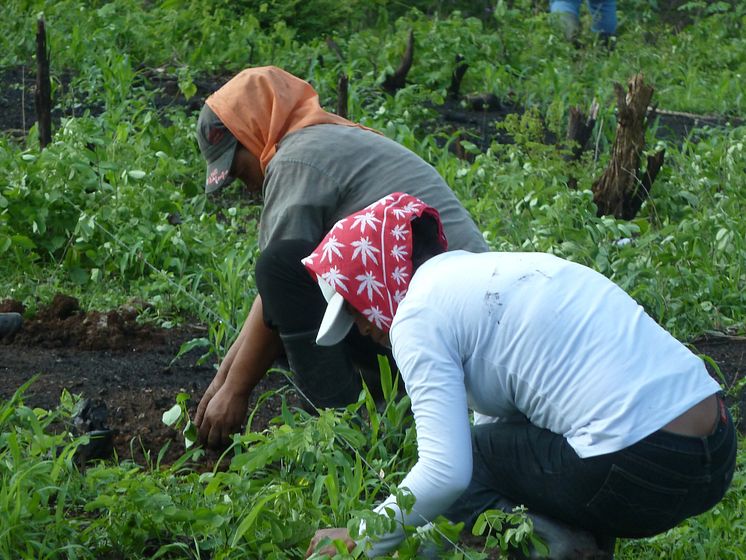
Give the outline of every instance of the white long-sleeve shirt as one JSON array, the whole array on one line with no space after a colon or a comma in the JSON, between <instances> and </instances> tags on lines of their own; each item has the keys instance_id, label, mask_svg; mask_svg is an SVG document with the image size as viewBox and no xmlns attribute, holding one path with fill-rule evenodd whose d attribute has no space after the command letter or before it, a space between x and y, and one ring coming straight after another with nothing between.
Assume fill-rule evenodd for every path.
<instances>
[{"instance_id":1,"label":"white long-sleeve shirt","mask_svg":"<svg viewBox=\"0 0 746 560\"><path fill-rule=\"evenodd\" d=\"M544 253L470 253L455 250L429 260L416 272L389 330L393 353L411 400L417 430L418 462L399 485L410 490L416 499L413 512L404 516L392 495L375 509L392 508L405 525L421 525L437 516L455 501L471 480L472 466L469 409L474 410L476 423L523 416L535 425L563 435L579 456L585 458L625 449L660 428L720 388L708 374L702 361L658 325L630 296L603 275L583 266ZM372 548L370 556L380 555L397 545L404 533L400 530L383 537Z\"/></svg>"}]
</instances>

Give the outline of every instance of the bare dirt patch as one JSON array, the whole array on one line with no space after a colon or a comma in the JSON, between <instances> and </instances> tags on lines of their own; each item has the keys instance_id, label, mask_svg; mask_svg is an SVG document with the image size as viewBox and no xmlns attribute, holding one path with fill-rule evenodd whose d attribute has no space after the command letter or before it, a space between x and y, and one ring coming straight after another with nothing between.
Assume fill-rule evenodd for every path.
<instances>
[{"instance_id":1,"label":"bare dirt patch","mask_svg":"<svg viewBox=\"0 0 746 560\"><path fill-rule=\"evenodd\" d=\"M99 411L104 407L106 427L112 430L114 450L120 459L132 459L143 465L147 453L154 461L165 444L170 445L163 462L172 462L184 452L183 438L178 431L163 424L162 413L173 405L178 393L188 393L192 412L215 373L214 363L198 364L202 352L196 349L176 359L181 344L206 333L197 326L167 330L137 323L137 310L129 307L105 312L81 310L75 298L58 294L49 305L41 308L34 318L26 319L21 330L14 335L0 340L0 399L7 400L32 377L39 376L22 396L26 405L50 410L57 406L63 389L90 400ZM276 395L265 401L253 417L253 429L262 430L280 413L281 399ZM287 386L287 378L277 373L266 375L251 397L250 411L261 394ZM22 311L22 306L10 299L0 303L0 311ZM207 463L211 463L218 455L208 454Z\"/></svg>"}]
</instances>

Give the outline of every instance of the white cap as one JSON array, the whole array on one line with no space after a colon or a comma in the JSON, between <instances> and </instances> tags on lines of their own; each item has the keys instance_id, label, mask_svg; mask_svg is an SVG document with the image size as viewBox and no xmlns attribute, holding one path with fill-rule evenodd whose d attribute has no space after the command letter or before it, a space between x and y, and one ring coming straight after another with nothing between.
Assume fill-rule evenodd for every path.
<instances>
[{"instance_id":1,"label":"white cap","mask_svg":"<svg viewBox=\"0 0 746 560\"><path fill-rule=\"evenodd\" d=\"M327 302L327 307L316 338L316 344L323 346L331 346L336 344L342 340L348 333L354 322L353 317L345 310L344 306L345 300L331 285L322 278L317 275L317 280L320 288Z\"/></svg>"}]
</instances>

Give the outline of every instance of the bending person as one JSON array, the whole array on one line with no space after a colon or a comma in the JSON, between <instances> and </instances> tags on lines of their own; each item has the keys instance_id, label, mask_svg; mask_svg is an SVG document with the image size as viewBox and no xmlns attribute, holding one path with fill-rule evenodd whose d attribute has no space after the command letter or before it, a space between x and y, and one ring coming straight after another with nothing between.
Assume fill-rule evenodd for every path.
<instances>
[{"instance_id":1,"label":"bending person","mask_svg":"<svg viewBox=\"0 0 746 560\"><path fill-rule=\"evenodd\" d=\"M548 542L553 558L573 557L573 550L585 545L594 554L606 552L616 537L643 537L657 534L716 505L731 482L735 466L736 442L733 423L703 362L650 318L636 302L609 279L588 268L545 253L446 252L446 239L436 210L414 197L398 192L341 221L303 263L330 297L317 341L331 345L353 325L379 343L390 346L409 395L416 425L418 461L400 484L416 497L412 513L402 513L392 495L375 509L381 514L390 507L400 525L421 525L441 514L455 522L473 523L481 512L511 503L526 505L531 512L576 528ZM323 538L343 539L351 550L355 544L345 529L323 529L311 540L309 555ZM399 529L372 543L371 557L393 549L404 536ZM357 250L362 237L355 225L362 215L379 227L367 239L365 254ZM474 412L475 426L470 425L469 410Z\"/></svg>"},{"instance_id":2,"label":"bending person","mask_svg":"<svg viewBox=\"0 0 746 560\"><path fill-rule=\"evenodd\" d=\"M325 308L325 301L299 261L312 250L339 219L362 208L390 192L408 189L439 210L454 247L478 252L487 250L484 240L465 209L432 166L407 149L377 133L323 110L311 85L276 67L245 69L207 99L199 117L197 134L201 151L207 162L206 192L216 191L238 177L249 190L262 194L263 204L258 233L261 252L254 275L259 293L244 324L200 402L195 417L201 440L211 446L223 445L245 420L249 395L270 366L284 351L304 393L318 406L342 406L357 399L361 387L360 375L370 375L370 384L378 380L377 355L384 351L354 332L334 347L322 348L315 345L316 332ZM368 231L365 220L357 227L362 233Z\"/></svg>"}]
</instances>

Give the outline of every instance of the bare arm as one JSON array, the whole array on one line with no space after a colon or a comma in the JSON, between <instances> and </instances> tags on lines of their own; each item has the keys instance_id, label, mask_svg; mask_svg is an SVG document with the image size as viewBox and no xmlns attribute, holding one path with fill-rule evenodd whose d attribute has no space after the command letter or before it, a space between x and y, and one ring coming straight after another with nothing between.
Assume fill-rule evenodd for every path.
<instances>
[{"instance_id":1,"label":"bare arm","mask_svg":"<svg viewBox=\"0 0 746 560\"><path fill-rule=\"evenodd\" d=\"M248 406L248 399L252 391L275 360L280 356L282 349L281 341L277 333L266 327L263 321L263 307L261 297L257 296L238 337L229 350L213 380L199 403L194 421L199 430L199 440L211 447L218 447L226 444L231 433L235 432L245 420Z\"/></svg>"}]
</instances>

